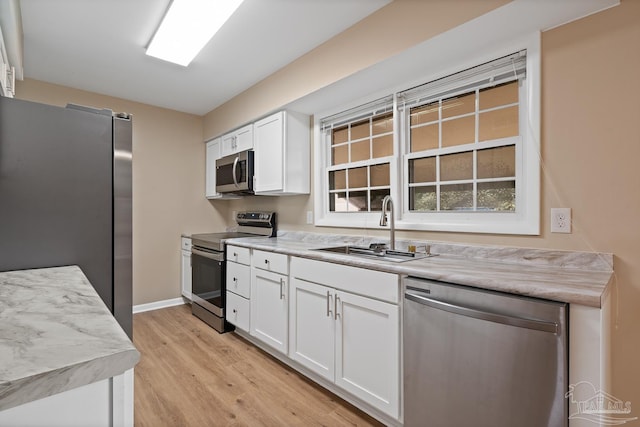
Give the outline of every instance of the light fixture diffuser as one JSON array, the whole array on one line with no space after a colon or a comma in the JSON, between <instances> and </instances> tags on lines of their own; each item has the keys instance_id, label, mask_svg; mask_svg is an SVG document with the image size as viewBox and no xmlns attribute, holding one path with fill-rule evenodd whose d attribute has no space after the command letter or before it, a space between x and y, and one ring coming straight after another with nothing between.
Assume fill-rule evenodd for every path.
<instances>
[{"instance_id":1,"label":"light fixture diffuser","mask_svg":"<svg viewBox=\"0 0 640 427\"><path fill-rule=\"evenodd\" d=\"M188 65L236 10L243 0L173 0L159 27L146 50L146 54L163 60L184 66Z\"/></svg>"}]
</instances>

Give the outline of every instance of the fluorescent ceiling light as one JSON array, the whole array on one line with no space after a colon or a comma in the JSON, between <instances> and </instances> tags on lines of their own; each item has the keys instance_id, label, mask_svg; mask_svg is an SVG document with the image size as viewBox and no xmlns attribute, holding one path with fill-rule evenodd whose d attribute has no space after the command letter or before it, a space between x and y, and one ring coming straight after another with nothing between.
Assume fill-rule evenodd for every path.
<instances>
[{"instance_id":1,"label":"fluorescent ceiling light","mask_svg":"<svg viewBox=\"0 0 640 427\"><path fill-rule=\"evenodd\" d=\"M184 66L188 65L236 10L243 0L173 0L159 27L147 49L145 54Z\"/></svg>"}]
</instances>

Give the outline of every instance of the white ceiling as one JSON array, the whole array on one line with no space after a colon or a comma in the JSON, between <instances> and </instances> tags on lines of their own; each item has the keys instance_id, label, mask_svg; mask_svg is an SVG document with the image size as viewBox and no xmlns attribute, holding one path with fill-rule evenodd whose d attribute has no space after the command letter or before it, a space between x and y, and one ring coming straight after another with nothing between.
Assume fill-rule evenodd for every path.
<instances>
[{"instance_id":1,"label":"white ceiling","mask_svg":"<svg viewBox=\"0 0 640 427\"><path fill-rule=\"evenodd\" d=\"M205 114L354 24L392 0L246 0L217 34L187 68L146 56L144 51L166 10L170 0L20 0L24 38L24 71L25 77L200 115Z\"/></svg>"}]
</instances>

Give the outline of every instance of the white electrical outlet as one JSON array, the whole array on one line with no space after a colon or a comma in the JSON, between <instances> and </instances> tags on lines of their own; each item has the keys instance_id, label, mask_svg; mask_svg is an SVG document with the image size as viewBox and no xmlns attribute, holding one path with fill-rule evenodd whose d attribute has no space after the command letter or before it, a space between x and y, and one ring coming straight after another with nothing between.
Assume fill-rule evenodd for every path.
<instances>
[{"instance_id":1,"label":"white electrical outlet","mask_svg":"<svg viewBox=\"0 0 640 427\"><path fill-rule=\"evenodd\" d=\"M307 211L306 216L306 223L309 224L313 224L313 212L311 211Z\"/></svg>"},{"instance_id":2,"label":"white electrical outlet","mask_svg":"<svg viewBox=\"0 0 640 427\"><path fill-rule=\"evenodd\" d=\"M551 233L571 233L571 208L551 208Z\"/></svg>"}]
</instances>

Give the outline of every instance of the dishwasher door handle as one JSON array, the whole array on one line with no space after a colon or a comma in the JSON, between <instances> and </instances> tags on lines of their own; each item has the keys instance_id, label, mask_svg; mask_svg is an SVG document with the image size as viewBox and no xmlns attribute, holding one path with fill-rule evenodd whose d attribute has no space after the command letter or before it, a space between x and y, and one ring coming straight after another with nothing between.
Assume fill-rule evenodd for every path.
<instances>
[{"instance_id":1,"label":"dishwasher door handle","mask_svg":"<svg viewBox=\"0 0 640 427\"><path fill-rule=\"evenodd\" d=\"M418 291L405 290L405 298L420 304L428 306L437 309L464 316L493 322L513 326L557 334L558 330L557 323L515 317L507 315L485 311L453 304L424 296Z\"/></svg>"}]
</instances>

